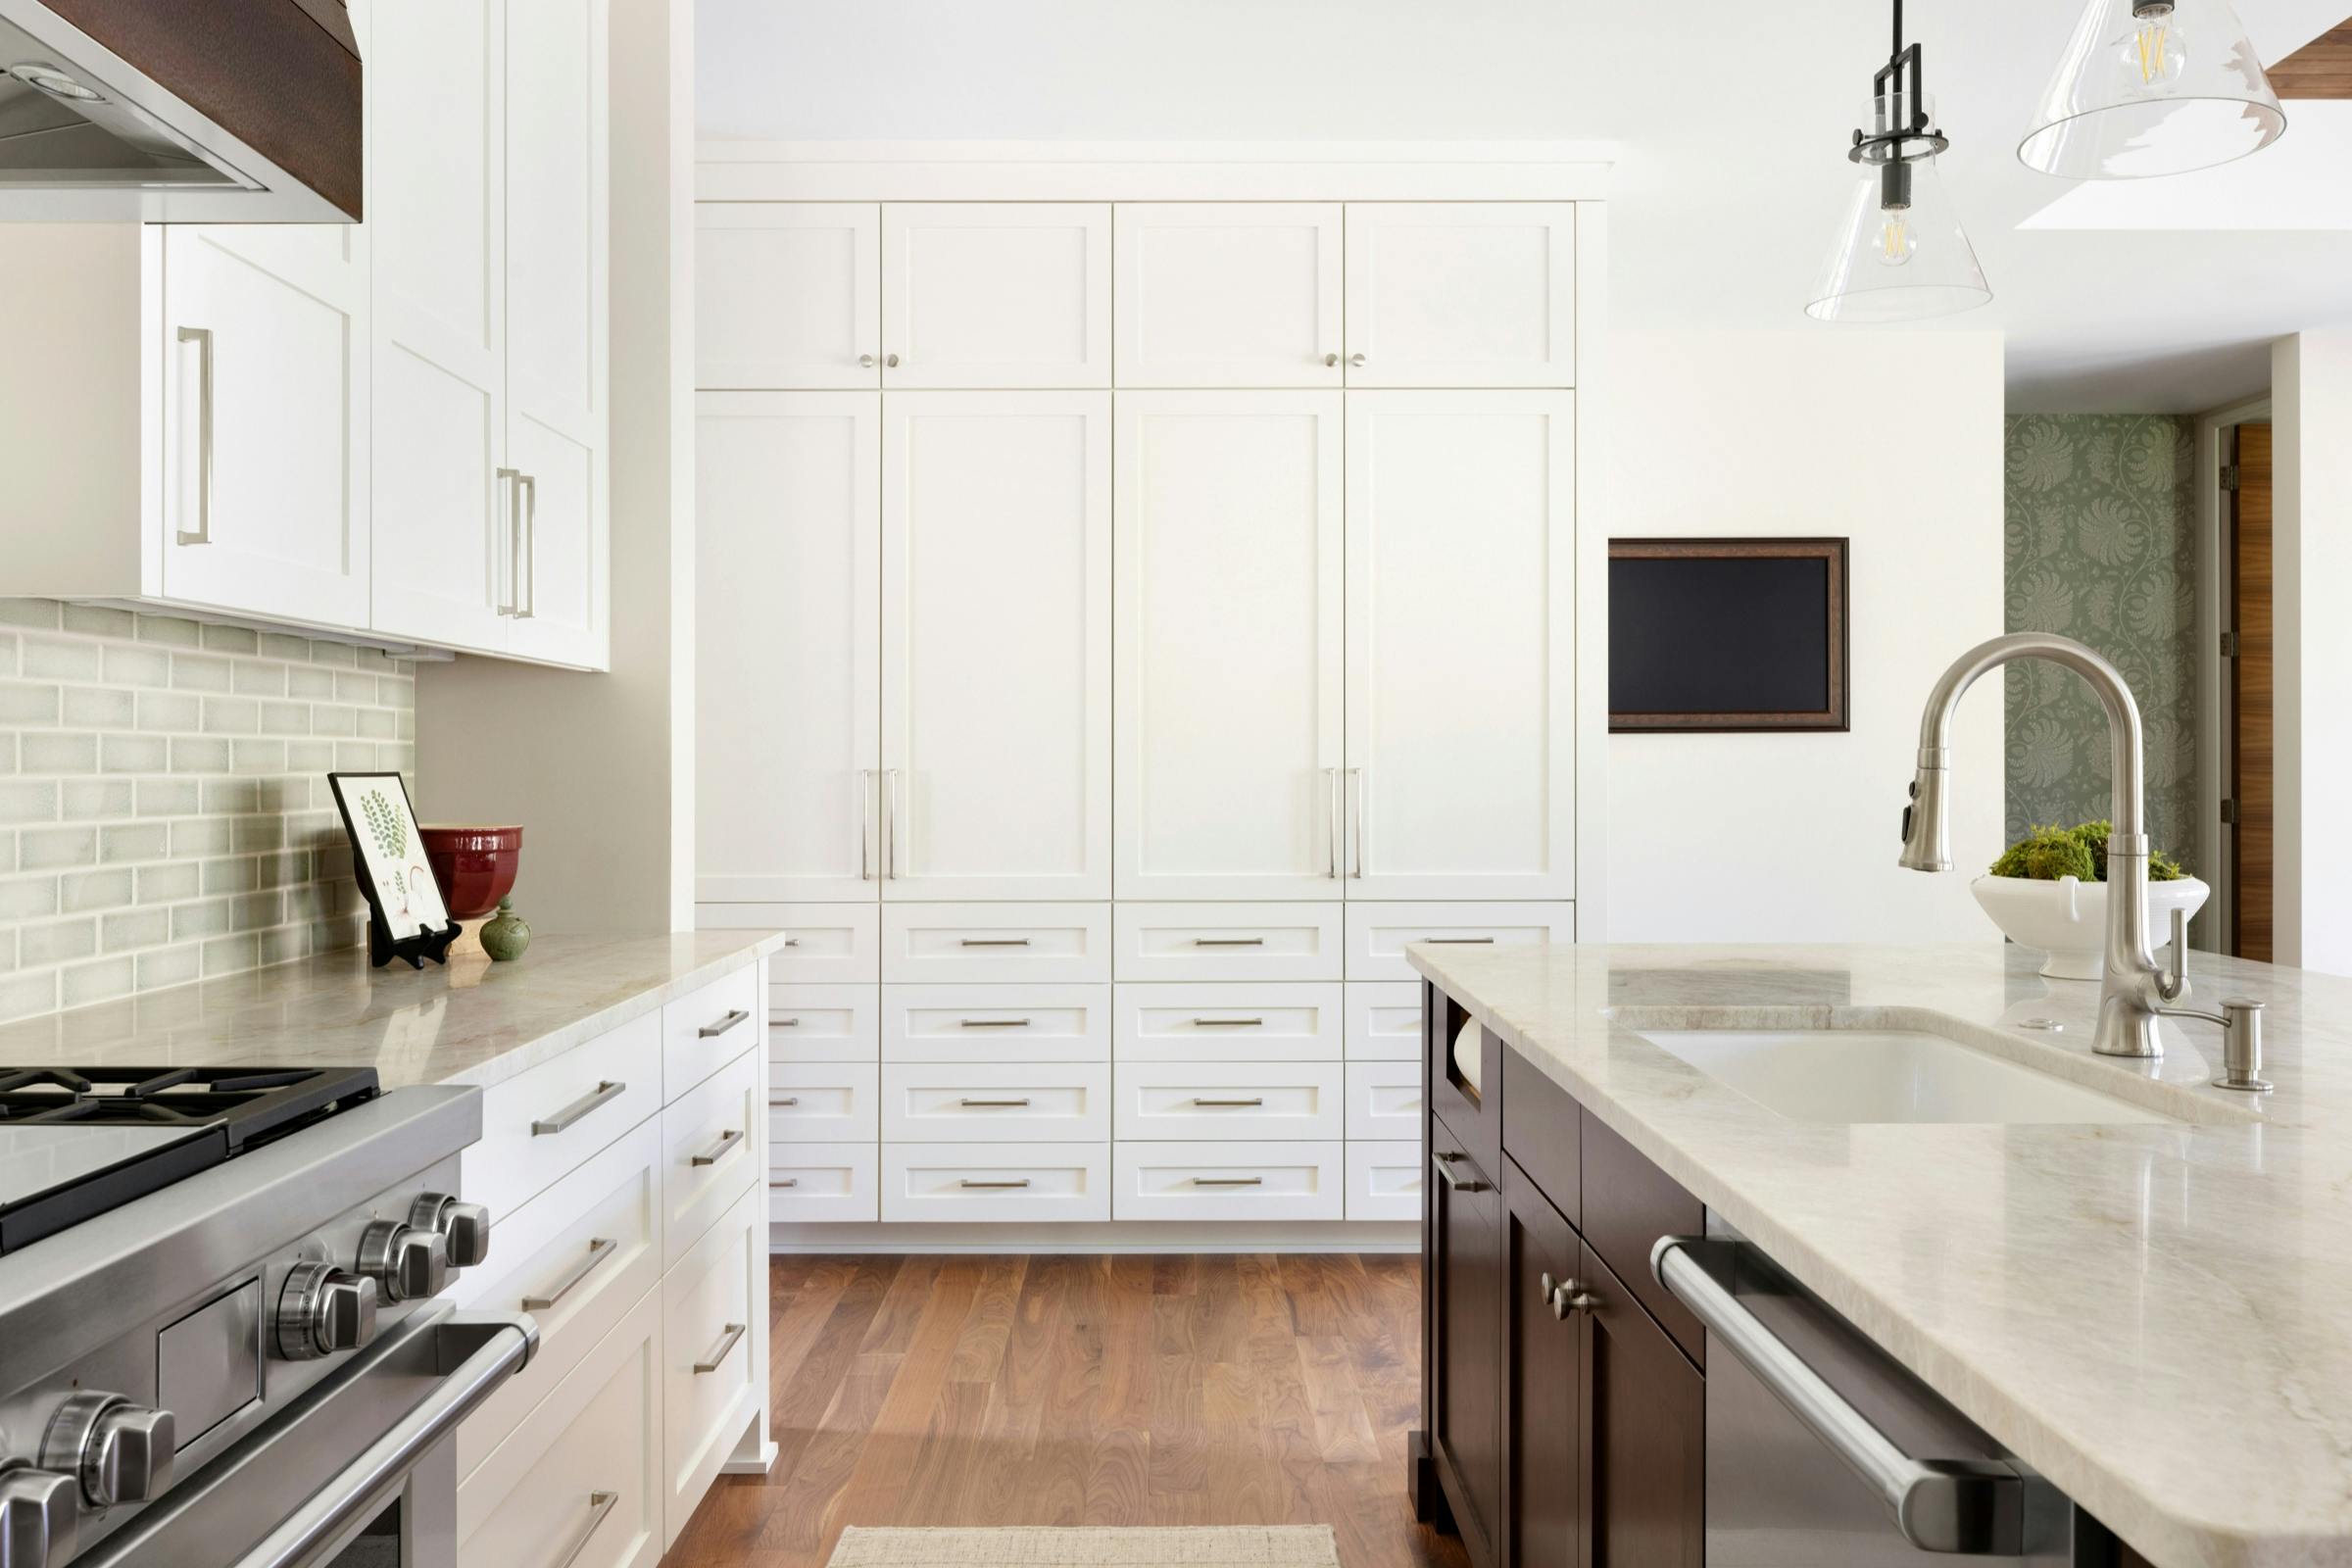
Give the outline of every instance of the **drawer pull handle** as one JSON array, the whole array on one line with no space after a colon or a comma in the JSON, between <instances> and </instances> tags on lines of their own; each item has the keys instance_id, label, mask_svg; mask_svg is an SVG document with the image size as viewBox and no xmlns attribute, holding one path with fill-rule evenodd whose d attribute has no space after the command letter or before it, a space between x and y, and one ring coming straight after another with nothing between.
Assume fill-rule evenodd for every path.
<instances>
[{"instance_id":1,"label":"drawer pull handle","mask_svg":"<svg viewBox=\"0 0 2352 1568\"><path fill-rule=\"evenodd\" d=\"M1449 937L1433 936L1419 939L1427 945L1493 945L1496 939L1492 936L1465 936Z\"/></svg>"},{"instance_id":2,"label":"drawer pull handle","mask_svg":"<svg viewBox=\"0 0 2352 1568\"><path fill-rule=\"evenodd\" d=\"M600 1081L595 1090L562 1108L549 1118L532 1121L531 1136L561 1134L596 1109L623 1094L627 1088L625 1081Z\"/></svg>"},{"instance_id":3,"label":"drawer pull handle","mask_svg":"<svg viewBox=\"0 0 2352 1568\"><path fill-rule=\"evenodd\" d=\"M963 1179L959 1181L959 1188L979 1190L1023 1189L1028 1188L1031 1184L1028 1178L1004 1180L981 1180Z\"/></svg>"},{"instance_id":4,"label":"drawer pull handle","mask_svg":"<svg viewBox=\"0 0 2352 1568\"><path fill-rule=\"evenodd\" d=\"M1232 1098L1206 1098L1197 1097L1191 1102L1194 1105L1203 1107L1259 1107L1265 1104L1263 1097Z\"/></svg>"},{"instance_id":5,"label":"drawer pull handle","mask_svg":"<svg viewBox=\"0 0 2352 1568\"><path fill-rule=\"evenodd\" d=\"M958 1106L975 1108L1025 1107L1031 1105L1031 1100L1027 1097L1014 1099L989 1099L967 1098L959 1099Z\"/></svg>"},{"instance_id":6,"label":"drawer pull handle","mask_svg":"<svg viewBox=\"0 0 2352 1568\"><path fill-rule=\"evenodd\" d=\"M786 1028L798 1027L802 1020L796 1015L779 1017L771 1017L771 1027Z\"/></svg>"},{"instance_id":7,"label":"drawer pull handle","mask_svg":"<svg viewBox=\"0 0 2352 1568\"><path fill-rule=\"evenodd\" d=\"M1196 1028L1250 1028L1262 1027L1264 1023L1263 1017L1234 1017L1230 1018L1197 1017L1191 1021Z\"/></svg>"},{"instance_id":8,"label":"drawer pull handle","mask_svg":"<svg viewBox=\"0 0 2352 1568\"><path fill-rule=\"evenodd\" d=\"M553 1309L574 1289L616 1252L618 1245L617 1240L595 1238L588 1243L587 1255L558 1284L544 1295L526 1296L521 1299L521 1310L533 1312Z\"/></svg>"},{"instance_id":9,"label":"drawer pull handle","mask_svg":"<svg viewBox=\"0 0 2352 1568\"><path fill-rule=\"evenodd\" d=\"M714 1165L728 1153L745 1133L742 1129L729 1129L720 1134L716 1143L705 1152L691 1156L690 1165L700 1167Z\"/></svg>"},{"instance_id":10,"label":"drawer pull handle","mask_svg":"<svg viewBox=\"0 0 2352 1568\"><path fill-rule=\"evenodd\" d=\"M1031 1027L1032 1020L1026 1017L1000 1019L984 1019L966 1018L959 1020L959 1027L967 1029L1024 1028Z\"/></svg>"},{"instance_id":11,"label":"drawer pull handle","mask_svg":"<svg viewBox=\"0 0 2352 1568\"><path fill-rule=\"evenodd\" d=\"M768 1183L769 1189L793 1189L799 1186L799 1178L788 1178L781 1180L772 1180Z\"/></svg>"},{"instance_id":12,"label":"drawer pull handle","mask_svg":"<svg viewBox=\"0 0 2352 1568\"><path fill-rule=\"evenodd\" d=\"M748 1019L750 1013L744 1009L731 1009L722 1019L714 1023L698 1027L698 1038L708 1039L721 1036Z\"/></svg>"},{"instance_id":13,"label":"drawer pull handle","mask_svg":"<svg viewBox=\"0 0 2352 1568\"><path fill-rule=\"evenodd\" d=\"M783 939L781 946L788 948L798 948L801 944L801 939L789 936Z\"/></svg>"},{"instance_id":14,"label":"drawer pull handle","mask_svg":"<svg viewBox=\"0 0 2352 1568\"><path fill-rule=\"evenodd\" d=\"M1209 1177L1196 1176L1191 1179L1193 1185L1200 1187L1252 1187L1262 1185L1264 1178L1258 1176L1243 1177Z\"/></svg>"},{"instance_id":15,"label":"drawer pull handle","mask_svg":"<svg viewBox=\"0 0 2352 1568\"><path fill-rule=\"evenodd\" d=\"M1196 947L1211 948L1234 947L1262 947L1265 941L1264 937L1227 938L1212 938L1202 937L1193 939Z\"/></svg>"},{"instance_id":16,"label":"drawer pull handle","mask_svg":"<svg viewBox=\"0 0 2352 1568\"><path fill-rule=\"evenodd\" d=\"M725 1324L721 1338L707 1358L694 1364L692 1370L695 1376L718 1371L736 1345L741 1341L747 1331L747 1325L740 1323Z\"/></svg>"},{"instance_id":17,"label":"drawer pull handle","mask_svg":"<svg viewBox=\"0 0 2352 1568\"><path fill-rule=\"evenodd\" d=\"M981 939L965 938L959 939L959 946L966 948L1024 948L1030 946L1030 938L999 938Z\"/></svg>"},{"instance_id":18,"label":"drawer pull handle","mask_svg":"<svg viewBox=\"0 0 2352 1568\"><path fill-rule=\"evenodd\" d=\"M619 1499L618 1492L602 1491L589 1494L590 1520L586 1531L567 1553L555 1564L555 1568L570 1568L576 1563Z\"/></svg>"},{"instance_id":19,"label":"drawer pull handle","mask_svg":"<svg viewBox=\"0 0 2352 1568\"><path fill-rule=\"evenodd\" d=\"M801 1103L799 1096L772 1098L767 1102L770 1107L788 1108L797 1106Z\"/></svg>"},{"instance_id":20,"label":"drawer pull handle","mask_svg":"<svg viewBox=\"0 0 2352 1568\"><path fill-rule=\"evenodd\" d=\"M1478 1193L1492 1190L1490 1184L1471 1166L1471 1175L1456 1175L1455 1163L1465 1159L1465 1155L1457 1152L1445 1152L1433 1156L1440 1176L1449 1190L1465 1193Z\"/></svg>"}]
</instances>

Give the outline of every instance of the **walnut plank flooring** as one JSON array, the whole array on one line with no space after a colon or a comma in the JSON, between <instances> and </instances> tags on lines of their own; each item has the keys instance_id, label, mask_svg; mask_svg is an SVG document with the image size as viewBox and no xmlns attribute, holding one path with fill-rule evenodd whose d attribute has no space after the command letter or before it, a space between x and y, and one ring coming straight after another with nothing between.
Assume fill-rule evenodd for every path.
<instances>
[{"instance_id":1,"label":"walnut plank flooring","mask_svg":"<svg viewBox=\"0 0 2352 1568\"><path fill-rule=\"evenodd\" d=\"M823 1568L845 1526L1332 1524L1343 1568L1468 1568L1459 1543L1414 1522L1404 1491L1405 1433L1418 1417L1419 1260L1406 1255L1301 1255L779 1257L771 1260L771 1427L780 1456L767 1478L720 1477L665 1560L672 1568Z\"/></svg>"}]
</instances>

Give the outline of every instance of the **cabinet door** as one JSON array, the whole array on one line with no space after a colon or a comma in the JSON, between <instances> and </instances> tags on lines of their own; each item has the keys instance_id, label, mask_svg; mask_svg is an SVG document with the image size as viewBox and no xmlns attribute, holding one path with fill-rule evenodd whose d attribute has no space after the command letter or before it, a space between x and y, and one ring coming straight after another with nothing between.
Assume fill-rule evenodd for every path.
<instances>
[{"instance_id":1,"label":"cabinet door","mask_svg":"<svg viewBox=\"0 0 2352 1568\"><path fill-rule=\"evenodd\" d=\"M1583 1535L1578 1560L1582 1568L1699 1568L1704 1559L1704 1379L1589 1247L1581 1249L1580 1279L1592 1298L1580 1334Z\"/></svg>"},{"instance_id":2,"label":"cabinet door","mask_svg":"<svg viewBox=\"0 0 2352 1568\"><path fill-rule=\"evenodd\" d=\"M332 225L179 226L164 230L164 394L162 592L176 601L332 626L367 625L370 562L368 347L366 330L368 234L355 227Z\"/></svg>"},{"instance_id":3,"label":"cabinet door","mask_svg":"<svg viewBox=\"0 0 2352 1568\"><path fill-rule=\"evenodd\" d=\"M1361 203L1346 208L1348 383L1351 387L1565 387L1575 385L1575 212L1571 203L1507 202L1503 203Z\"/></svg>"},{"instance_id":4,"label":"cabinet door","mask_svg":"<svg viewBox=\"0 0 2352 1568\"><path fill-rule=\"evenodd\" d=\"M1110 209L1106 204L928 203L887 205L883 211L883 307L884 385L894 388L1066 388L1110 386Z\"/></svg>"},{"instance_id":5,"label":"cabinet door","mask_svg":"<svg viewBox=\"0 0 2352 1568\"><path fill-rule=\"evenodd\" d=\"M880 875L880 399L876 393L705 393L698 395L697 473L698 900L716 902L875 899Z\"/></svg>"},{"instance_id":6,"label":"cabinet door","mask_svg":"<svg viewBox=\"0 0 2352 1568\"><path fill-rule=\"evenodd\" d=\"M1502 1557L1505 1568L1576 1568L1580 1544L1580 1337L1577 1317L1554 1293L1571 1283L1579 1260L1578 1240L1568 1223L1515 1168L1507 1171L1509 1356L1505 1391L1506 1514Z\"/></svg>"},{"instance_id":7,"label":"cabinet door","mask_svg":"<svg viewBox=\"0 0 2352 1568\"><path fill-rule=\"evenodd\" d=\"M379 83L412 82L417 90L370 92L368 226L374 238L373 345L374 399L373 514L386 523L374 532L371 627L387 634L477 650L504 651L514 591L519 492L505 476L507 0L403 0L378 7L368 71Z\"/></svg>"},{"instance_id":8,"label":"cabinet door","mask_svg":"<svg viewBox=\"0 0 2352 1568\"><path fill-rule=\"evenodd\" d=\"M1474 1564L1495 1563L1492 1547L1500 1535L1502 1468L1501 1393L1505 1367L1505 1208L1494 1182L1439 1120L1431 1120L1430 1248L1433 1281L1430 1440L1440 1460L1454 1517Z\"/></svg>"},{"instance_id":9,"label":"cabinet door","mask_svg":"<svg viewBox=\"0 0 2352 1568\"><path fill-rule=\"evenodd\" d=\"M1117 525L1117 893L1123 899L1332 898L1337 887L1345 647L1341 393L1141 392L1120 395Z\"/></svg>"},{"instance_id":10,"label":"cabinet door","mask_svg":"<svg viewBox=\"0 0 2352 1568\"><path fill-rule=\"evenodd\" d=\"M888 804L889 900L1107 899L1110 889L1109 395L1102 393L888 394L883 470L883 764Z\"/></svg>"},{"instance_id":11,"label":"cabinet door","mask_svg":"<svg viewBox=\"0 0 2352 1568\"><path fill-rule=\"evenodd\" d=\"M1115 367L1121 387L1341 387L1342 208L1330 203L1121 203L1115 214Z\"/></svg>"},{"instance_id":12,"label":"cabinet door","mask_svg":"<svg viewBox=\"0 0 2352 1568\"><path fill-rule=\"evenodd\" d=\"M871 203L698 203L696 267L697 385L710 389L873 388L880 384L880 209Z\"/></svg>"},{"instance_id":13,"label":"cabinet door","mask_svg":"<svg viewBox=\"0 0 2352 1568\"><path fill-rule=\"evenodd\" d=\"M607 0L507 0L506 154L510 167L529 173L508 183L506 321L507 461L522 489L521 576L509 646L518 656L576 665L602 665L607 662L608 251Z\"/></svg>"},{"instance_id":14,"label":"cabinet door","mask_svg":"<svg viewBox=\"0 0 2352 1568\"><path fill-rule=\"evenodd\" d=\"M1573 394L1552 392L1352 393L1348 400L1348 792L1352 821L1349 899L1551 900L1574 896L1574 493Z\"/></svg>"}]
</instances>

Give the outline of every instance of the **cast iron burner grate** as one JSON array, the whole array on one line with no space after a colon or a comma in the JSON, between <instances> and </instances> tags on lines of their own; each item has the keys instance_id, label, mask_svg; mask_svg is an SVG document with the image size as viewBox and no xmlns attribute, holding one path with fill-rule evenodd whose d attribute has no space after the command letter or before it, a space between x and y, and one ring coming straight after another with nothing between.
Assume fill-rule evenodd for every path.
<instances>
[{"instance_id":1,"label":"cast iron burner grate","mask_svg":"<svg viewBox=\"0 0 2352 1568\"><path fill-rule=\"evenodd\" d=\"M376 1073L368 1068L268 1069L120 1067L104 1068L0 1067L0 1126L65 1124L98 1125L222 1126L230 1154L282 1135L380 1093Z\"/></svg>"}]
</instances>

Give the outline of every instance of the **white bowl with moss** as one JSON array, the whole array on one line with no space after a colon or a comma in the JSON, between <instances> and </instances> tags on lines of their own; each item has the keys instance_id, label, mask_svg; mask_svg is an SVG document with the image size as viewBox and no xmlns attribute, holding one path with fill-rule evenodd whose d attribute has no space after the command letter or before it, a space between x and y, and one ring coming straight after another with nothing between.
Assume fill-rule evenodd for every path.
<instances>
[{"instance_id":1,"label":"white bowl with moss","mask_svg":"<svg viewBox=\"0 0 2352 1568\"><path fill-rule=\"evenodd\" d=\"M1970 889L1982 907L2012 942L2046 954L2039 972L2049 978L2098 981L2103 975L2108 887L2104 880L2108 824L2099 820L2069 829L2039 828L2009 849ZM2172 911L2177 907L2193 916L2211 895L2207 883L2186 874L2168 856L2151 855L2147 898L2151 946L2160 948L2168 941Z\"/></svg>"}]
</instances>

